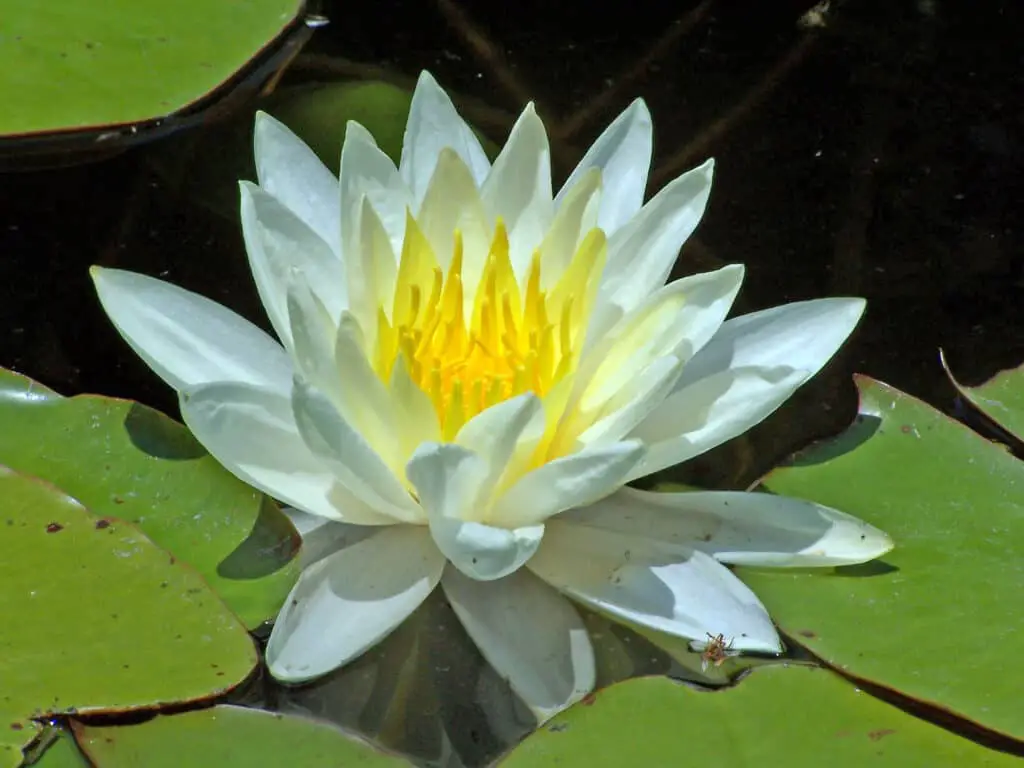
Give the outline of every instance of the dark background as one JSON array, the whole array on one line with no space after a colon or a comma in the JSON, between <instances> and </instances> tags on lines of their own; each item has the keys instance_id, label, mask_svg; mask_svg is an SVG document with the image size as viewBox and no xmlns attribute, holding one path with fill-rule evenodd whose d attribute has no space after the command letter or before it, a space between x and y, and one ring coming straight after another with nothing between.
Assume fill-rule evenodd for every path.
<instances>
[{"instance_id":1,"label":"dark background","mask_svg":"<svg viewBox=\"0 0 1024 768\"><path fill-rule=\"evenodd\" d=\"M552 134L559 180L608 121L638 95L646 98L655 120L656 156L650 191L711 155L718 159L714 191L703 224L681 254L676 275L743 261L748 271L738 311L827 295L864 295L869 312L852 340L828 370L743 442L695 462L690 476L710 484L741 484L806 441L842 429L855 412L854 371L876 377L949 410L955 399L937 359L940 346L960 379L977 384L997 371L1024 362L1024 253L1019 214L1024 176L1024 113L1021 106L1024 5L1016 2L953 2L949 0L834 0L818 26L799 22L808 2L555 2L475 3L450 0L356 3L336 1L319 9L330 20L294 62L282 85L363 73L409 82L423 67L490 117L476 123L500 143L525 98L534 98ZM94 263L142 271L209 295L266 326L247 270L237 223L194 202L180 176L200 172L194 156L175 147L216 141L216 131L202 129L90 163L2 175L0 193L0 362L66 394L96 392L134 398L175 414L174 396L123 344L99 310L86 269ZM180 172L173 182L157 169L171 156ZM235 116L248 123L254 104L247 104Z\"/></svg>"}]
</instances>

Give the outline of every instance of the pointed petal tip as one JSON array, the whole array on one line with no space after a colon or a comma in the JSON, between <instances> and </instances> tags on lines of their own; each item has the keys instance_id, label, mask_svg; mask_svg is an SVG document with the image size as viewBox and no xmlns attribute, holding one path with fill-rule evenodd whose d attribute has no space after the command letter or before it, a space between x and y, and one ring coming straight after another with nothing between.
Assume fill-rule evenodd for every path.
<instances>
[{"instance_id":1,"label":"pointed petal tip","mask_svg":"<svg viewBox=\"0 0 1024 768\"><path fill-rule=\"evenodd\" d=\"M271 663L268 658L268 670L273 678L278 682L293 685L297 685L314 680L342 666L341 664L331 669L313 669L308 666L297 666L281 663L278 659Z\"/></svg>"}]
</instances>

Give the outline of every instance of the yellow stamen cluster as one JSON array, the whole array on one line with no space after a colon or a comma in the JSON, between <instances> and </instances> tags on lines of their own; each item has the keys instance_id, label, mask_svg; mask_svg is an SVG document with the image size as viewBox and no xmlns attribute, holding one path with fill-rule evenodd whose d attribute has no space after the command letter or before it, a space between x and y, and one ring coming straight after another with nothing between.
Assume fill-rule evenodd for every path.
<instances>
[{"instance_id":1,"label":"yellow stamen cluster","mask_svg":"<svg viewBox=\"0 0 1024 768\"><path fill-rule=\"evenodd\" d=\"M521 292L510 258L508 233L500 219L497 223L468 318L463 281L463 241L460 233L455 231L453 256L445 275L427 239L410 214L407 223L390 316L379 306L374 368L383 381L390 381L395 365L400 363L414 383L429 396L439 419L443 439L450 441L467 420L490 406L528 391L543 397L575 370L604 259L605 241L602 231L595 229L584 238L557 283L546 292L541 286L541 252L535 251Z\"/></svg>"}]
</instances>

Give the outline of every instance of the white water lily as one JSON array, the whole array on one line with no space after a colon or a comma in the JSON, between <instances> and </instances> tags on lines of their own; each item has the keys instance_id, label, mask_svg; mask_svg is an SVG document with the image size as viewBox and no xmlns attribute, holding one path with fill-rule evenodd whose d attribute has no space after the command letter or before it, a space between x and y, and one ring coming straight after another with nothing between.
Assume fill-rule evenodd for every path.
<instances>
[{"instance_id":1,"label":"white water lily","mask_svg":"<svg viewBox=\"0 0 1024 768\"><path fill-rule=\"evenodd\" d=\"M711 162L683 175L642 204L653 139L650 116L642 101L633 102L600 136L557 195L552 194L548 141L532 105L525 108L493 166L436 81L424 73L417 84L398 168L358 123L347 125L338 179L287 128L265 114L256 118L255 151L259 185L241 183L241 223L255 283L279 342L211 300L143 275L96 267L92 273L103 306L125 340L179 394L183 418L204 446L235 475L291 506L304 540L304 571L274 626L266 654L271 673L281 681L304 682L344 665L389 634L440 584L459 619L488 660L541 719L584 696L595 684L593 649L572 601L652 629L695 640L722 635L735 651L779 652L780 640L761 602L725 565L826 566L863 562L892 547L885 533L840 512L809 502L756 493L652 493L626 488L626 483L705 452L762 421L826 363L855 327L865 303L852 297L802 302L725 320L744 274L739 264L664 284L681 245L698 224L710 192Z\"/></svg>"}]
</instances>

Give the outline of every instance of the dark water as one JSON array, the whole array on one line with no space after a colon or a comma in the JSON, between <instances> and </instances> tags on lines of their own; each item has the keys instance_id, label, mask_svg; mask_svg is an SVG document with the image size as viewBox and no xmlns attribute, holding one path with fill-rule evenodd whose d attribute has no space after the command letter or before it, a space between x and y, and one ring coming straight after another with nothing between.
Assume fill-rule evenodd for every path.
<instances>
[{"instance_id":1,"label":"dark water","mask_svg":"<svg viewBox=\"0 0 1024 768\"><path fill-rule=\"evenodd\" d=\"M1024 242L1020 214L1024 191L1023 4L1016 2L952 2L948 0L834 0L822 27L797 24L807 2L616 2L605 6L574 0L456 5L452 0L361 3L336 1L322 8L333 24L317 32L283 83L324 79L339 71L377 73L408 82L424 67L477 106L478 124L500 141L527 96L535 99L554 137L555 162L563 175L610 119L638 94L646 99L656 120L655 188L710 155L718 158L714 191L703 224L680 257L677 275L743 261L749 271L738 309L747 311L795 300L830 295L866 295L870 309L859 330L831 367L747 439L694 462L687 476L710 485L743 485L794 448L847 425L856 407L851 373L868 373L950 411L954 396L937 360L940 346L960 378L972 384L1024 360ZM173 395L125 347L98 309L86 269L92 263L155 274L216 299L265 325L247 270L237 223L193 202L182 179L200 171L192 154L181 153L172 177L153 168L155 159L166 165L168 146L148 146L85 165L3 176L0 197L0 361L66 394L90 391L134 398L174 413ZM205 140L200 128L185 143Z\"/></svg>"}]
</instances>

